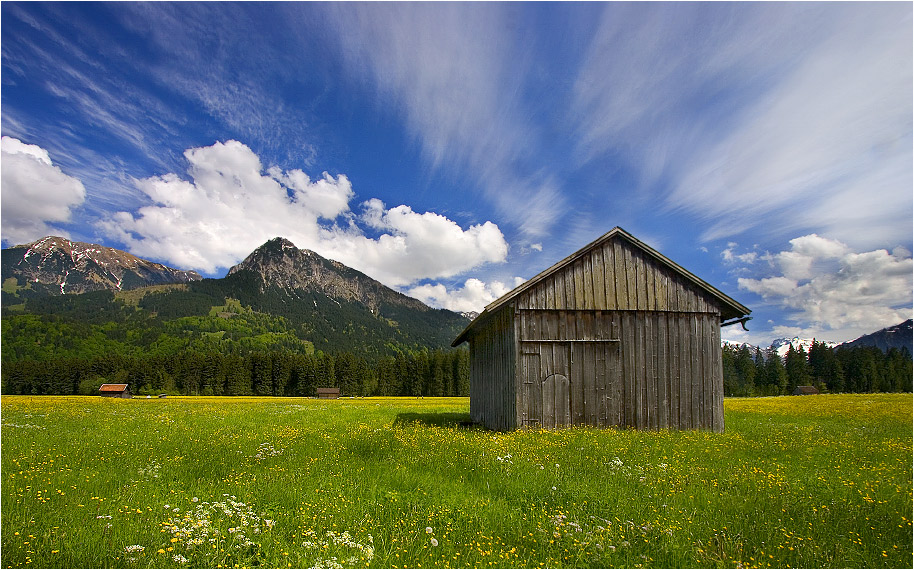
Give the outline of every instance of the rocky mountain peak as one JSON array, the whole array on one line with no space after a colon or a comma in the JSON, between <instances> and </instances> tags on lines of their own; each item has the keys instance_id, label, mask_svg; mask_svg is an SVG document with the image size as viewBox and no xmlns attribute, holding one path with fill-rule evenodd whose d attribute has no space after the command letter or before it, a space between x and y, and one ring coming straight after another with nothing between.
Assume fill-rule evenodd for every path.
<instances>
[{"instance_id":1,"label":"rocky mountain peak","mask_svg":"<svg viewBox=\"0 0 914 570\"><path fill-rule=\"evenodd\" d=\"M339 262L327 259L308 249L300 249L287 239L279 237L269 240L228 271L228 276L249 270L262 278L262 291L269 287L276 287L288 291L299 290L322 293L328 297L341 300L357 301L376 313L382 304L400 305L421 310L431 309L420 301L393 290L368 276Z\"/></svg>"},{"instance_id":2,"label":"rocky mountain peak","mask_svg":"<svg viewBox=\"0 0 914 570\"><path fill-rule=\"evenodd\" d=\"M200 280L201 276L195 272L178 270L140 258L120 250L100 245L73 241L57 236L49 236L31 243L18 245L2 251L2 278L4 282L11 278L15 278L19 287L50 294L74 294L99 290L123 290L152 285Z\"/></svg>"}]
</instances>

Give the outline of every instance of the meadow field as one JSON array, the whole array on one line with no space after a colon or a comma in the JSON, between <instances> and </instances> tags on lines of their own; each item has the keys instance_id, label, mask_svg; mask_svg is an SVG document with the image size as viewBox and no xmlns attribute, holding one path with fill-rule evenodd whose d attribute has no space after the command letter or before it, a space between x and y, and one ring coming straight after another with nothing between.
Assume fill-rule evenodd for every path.
<instances>
[{"instance_id":1,"label":"meadow field","mask_svg":"<svg viewBox=\"0 0 914 570\"><path fill-rule=\"evenodd\" d=\"M468 398L369 398L332 401L292 398L180 398L117 400L94 397L2 397L2 564L3 568L160 567L629 567L912 567L912 395L873 394L725 399L725 433L574 429L496 433L459 425L468 418Z\"/></svg>"}]
</instances>

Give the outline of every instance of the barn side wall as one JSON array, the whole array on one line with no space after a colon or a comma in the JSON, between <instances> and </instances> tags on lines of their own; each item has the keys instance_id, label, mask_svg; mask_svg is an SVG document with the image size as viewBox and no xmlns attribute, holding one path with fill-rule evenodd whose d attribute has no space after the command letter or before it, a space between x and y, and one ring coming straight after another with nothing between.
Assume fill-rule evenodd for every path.
<instances>
[{"instance_id":1,"label":"barn side wall","mask_svg":"<svg viewBox=\"0 0 914 570\"><path fill-rule=\"evenodd\" d=\"M470 411L472 420L491 429L502 430L516 429L515 386L516 352L513 312L512 307L505 307L496 314L470 338Z\"/></svg>"}]
</instances>

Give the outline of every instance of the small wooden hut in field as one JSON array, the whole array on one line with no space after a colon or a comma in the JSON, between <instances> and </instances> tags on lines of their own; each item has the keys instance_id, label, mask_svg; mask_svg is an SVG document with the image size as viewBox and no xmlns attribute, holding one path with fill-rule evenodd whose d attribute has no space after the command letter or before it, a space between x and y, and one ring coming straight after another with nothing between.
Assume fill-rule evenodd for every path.
<instances>
[{"instance_id":1,"label":"small wooden hut in field","mask_svg":"<svg viewBox=\"0 0 914 570\"><path fill-rule=\"evenodd\" d=\"M797 386L795 390L793 391L792 395L816 395L820 393L816 387L812 386Z\"/></svg>"},{"instance_id":2,"label":"small wooden hut in field","mask_svg":"<svg viewBox=\"0 0 914 570\"><path fill-rule=\"evenodd\" d=\"M102 384L99 389L99 394L104 397L132 398L132 395L127 384Z\"/></svg>"},{"instance_id":3,"label":"small wooden hut in field","mask_svg":"<svg viewBox=\"0 0 914 570\"><path fill-rule=\"evenodd\" d=\"M316 394L318 399L336 399L340 398L340 388L316 388Z\"/></svg>"},{"instance_id":4,"label":"small wooden hut in field","mask_svg":"<svg viewBox=\"0 0 914 570\"><path fill-rule=\"evenodd\" d=\"M466 341L470 343L471 419L492 429L545 428L572 425L623 426L644 429L698 429L723 430L723 378L719 327L746 321L751 311L618 227L488 305L452 343L455 347Z\"/></svg>"}]
</instances>

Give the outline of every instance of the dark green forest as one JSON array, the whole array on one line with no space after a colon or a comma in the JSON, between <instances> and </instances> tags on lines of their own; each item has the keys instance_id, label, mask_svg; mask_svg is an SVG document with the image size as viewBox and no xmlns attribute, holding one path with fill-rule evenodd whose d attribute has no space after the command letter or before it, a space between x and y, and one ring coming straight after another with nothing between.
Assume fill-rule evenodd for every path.
<instances>
[{"instance_id":1,"label":"dark green forest","mask_svg":"<svg viewBox=\"0 0 914 570\"><path fill-rule=\"evenodd\" d=\"M914 375L912 356L904 349L892 348L885 353L876 347L843 347L831 348L824 343L814 342L808 354L803 348L795 349L791 346L783 359L774 354L766 354L758 349L752 351L747 347L724 346L722 355L725 396L752 396L790 395L799 386L813 386L826 393L911 392Z\"/></svg>"},{"instance_id":2,"label":"dark green forest","mask_svg":"<svg viewBox=\"0 0 914 570\"><path fill-rule=\"evenodd\" d=\"M372 363L347 351L334 355L321 352L306 354L286 351L252 352L245 355L187 351L170 355L123 356L112 354L90 358L60 358L49 361L21 360L3 364L2 389L3 394L97 394L101 383L127 383L134 394L206 395L223 396L314 396L318 387L339 387L344 396L465 396L469 394L469 356L467 350L425 350L383 357Z\"/></svg>"}]
</instances>

